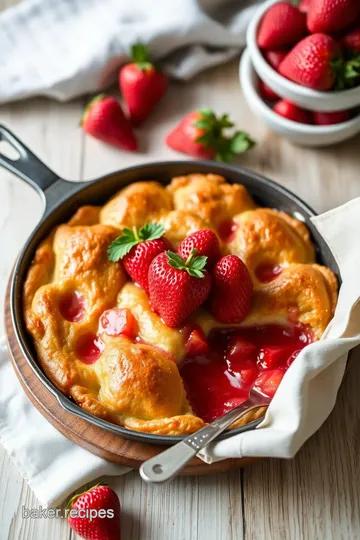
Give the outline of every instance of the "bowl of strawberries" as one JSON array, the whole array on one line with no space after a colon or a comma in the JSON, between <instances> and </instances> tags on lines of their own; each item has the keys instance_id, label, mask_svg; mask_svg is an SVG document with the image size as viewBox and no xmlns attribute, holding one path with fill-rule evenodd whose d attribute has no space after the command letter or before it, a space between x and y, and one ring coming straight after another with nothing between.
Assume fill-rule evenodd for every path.
<instances>
[{"instance_id":1,"label":"bowl of strawberries","mask_svg":"<svg viewBox=\"0 0 360 540\"><path fill-rule=\"evenodd\" d=\"M297 6L287 1L271 0L262 5L249 24L247 35L247 48L252 65L260 80L258 84L261 97L268 102L272 102L272 109L278 115L291 120L291 103L294 107L298 118L304 117L299 123L320 126L349 122L356 116L360 102L360 2L356 0L302 0Z\"/></svg>"}]
</instances>

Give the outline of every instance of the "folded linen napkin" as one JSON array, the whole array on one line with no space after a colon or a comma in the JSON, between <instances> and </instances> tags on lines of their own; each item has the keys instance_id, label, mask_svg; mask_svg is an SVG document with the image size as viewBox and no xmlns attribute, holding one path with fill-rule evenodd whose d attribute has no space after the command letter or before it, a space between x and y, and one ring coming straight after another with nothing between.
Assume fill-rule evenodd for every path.
<instances>
[{"instance_id":1,"label":"folded linen napkin","mask_svg":"<svg viewBox=\"0 0 360 540\"><path fill-rule=\"evenodd\" d=\"M360 252L357 235L360 228L360 197L340 207L313 219L314 223L332 250L339 265L343 281L335 316L326 331L322 340L307 347L302 351L286 374L268 410L264 420L257 430L244 433L211 445L201 456L208 463L229 457L260 456L291 458L308 438L320 427L332 410L345 369L348 351L360 343L360 284L357 271L360 266ZM126 473L127 469L101 459L78 447L59 434L38 412L29 401L16 378L6 354L3 342L0 355L0 441L14 460L19 470L42 503L52 506L59 504L64 498L81 485L102 475L114 475Z\"/></svg>"},{"instance_id":2,"label":"folded linen napkin","mask_svg":"<svg viewBox=\"0 0 360 540\"><path fill-rule=\"evenodd\" d=\"M138 40L148 44L154 61L165 60L162 64L168 74L177 78L186 79L209 67L222 63L236 55L244 45L246 28L258 0L155 0L64 0L25 0L0 14L0 103L38 95L44 95L63 101L82 94L98 91L106 87L115 80L120 65L126 61L131 45Z\"/></svg>"}]
</instances>

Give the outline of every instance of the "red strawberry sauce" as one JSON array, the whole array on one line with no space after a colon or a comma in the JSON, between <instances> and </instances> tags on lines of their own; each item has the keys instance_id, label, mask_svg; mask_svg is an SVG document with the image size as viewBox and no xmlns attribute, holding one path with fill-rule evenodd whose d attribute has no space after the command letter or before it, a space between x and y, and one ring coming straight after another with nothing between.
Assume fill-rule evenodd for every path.
<instances>
[{"instance_id":1,"label":"red strawberry sauce","mask_svg":"<svg viewBox=\"0 0 360 540\"><path fill-rule=\"evenodd\" d=\"M85 309L85 301L84 296L80 293L76 291L71 291L63 294L59 302L59 310L61 314L64 319L70 322L76 322L80 321L83 317Z\"/></svg>"},{"instance_id":2,"label":"red strawberry sauce","mask_svg":"<svg viewBox=\"0 0 360 540\"><path fill-rule=\"evenodd\" d=\"M197 415L208 422L213 420L245 401L252 386L269 397L273 396L284 374L301 349L314 340L311 330L304 325L298 323L286 326L274 325L260 326L248 328L218 329L212 330L208 338L209 352L205 355L193 358L189 357L185 358L180 370L190 404Z\"/></svg>"},{"instance_id":3,"label":"red strawberry sauce","mask_svg":"<svg viewBox=\"0 0 360 540\"><path fill-rule=\"evenodd\" d=\"M86 364L93 364L99 358L101 354L104 349L104 345L100 338L94 333L89 332L80 336L76 344L75 352L77 357Z\"/></svg>"}]
</instances>

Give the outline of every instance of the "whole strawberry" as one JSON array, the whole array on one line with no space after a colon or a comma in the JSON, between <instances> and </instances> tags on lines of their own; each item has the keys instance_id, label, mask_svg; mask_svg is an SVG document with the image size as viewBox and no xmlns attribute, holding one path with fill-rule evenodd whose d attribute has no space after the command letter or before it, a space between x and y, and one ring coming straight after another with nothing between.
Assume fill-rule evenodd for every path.
<instances>
[{"instance_id":1,"label":"whole strawberry","mask_svg":"<svg viewBox=\"0 0 360 540\"><path fill-rule=\"evenodd\" d=\"M125 269L134 282L141 286L147 292L149 292L148 283L148 274L150 265L154 258L161 253L172 248L171 244L167 239L163 237L165 230L162 225L154 223L148 223L139 230L135 227L132 229L124 229L121 235L111 243L108 249L108 256L109 260L116 262L122 259Z\"/></svg>"},{"instance_id":2,"label":"whole strawberry","mask_svg":"<svg viewBox=\"0 0 360 540\"><path fill-rule=\"evenodd\" d=\"M350 51L357 53L360 53L360 22L359 22L345 33L340 40L341 45Z\"/></svg>"},{"instance_id":3,"label":"whole strawberry","mask_svg":"<svg viewBox=\"0 0 360 540\"><path fill-rule=\"evenodd\" d=\"M280 100L274 105L273 109L277 114L289 120L300 123L307 124L312 124L312 117L310 112L306 110L299 107L293 103L287 100Z\"/></svg>"},{"instance_id":4,"label":"whole strawberry","mask_svg":"<svg viewBox=\"0 0 360 540\"><path fill-rule=\"evenodd\" d=\"M331 37L321 33L317 33L309 36L300 41L287 55L279 67L279 73L285 77L301 85L317 90L329 90L334 86L336 79L336 61L342 62L339 56L339 48L336 42Z\"/></svg>"},{"instance_id":5,"label":"whole strawberry","mask_svg":"<svg viewBox=\"0 0 360 540\"><path fill-rule=\"evenodd\" d=\"M179 327L207 298L209 294L211 286L211 278L208 272L204 269L208 258L204 256L197 256L196 251L194 249L185 262L178 254L168 251L159 255L152 261L149 271L149 290L151 305L153 310L158 313L166 325L173 328Z\"/></svg>"},{"instance_id":6,"label":"whole strawberry","mask_svg":"<svg viewBox=\"0 0 360 540\"><path fill-rule=\"evenodd\" d=\"M303 37L306 33L306 19L305 15L289 2L278 2L267 10L261 21L257 37L257 43L260 48L271 48L269 49L280 48L295 43Z\"/></svg>"},{"instance_id":7,"label":"whole strawberry","mask_svg":"<svg viewBox=\"0 0 360 540\"><path fill-rule=\"evenodd\" d=\"M167 136L165 141L168 146L173 149L200 159L214 159L229 162L238 154L244 152L249 149L255 144L246 132L238 131L230 137L224 135L223 130L235 126L229 119L227 115L223 115L219 119L211 109L203 108L189 113Z\"/></svg>"},{"instance_id":8,"label":"whole strawberry","mask_svg":"<svg viewBox=\"0 0 360 540\"><path fill-rule=\"evenodd\" d=\"M251 277L247 268L240 258L234 255L228 255L221 258L215 266L212 275L213 281L212 292L210 300L211 311L215 318L221 322L231 324L239 323L244 320L250 310L253 287Z\"/></svg>"},{"instance_id":9,"label":"whole strawberry","mask_svg":"<svg viewBox=\"0 0 360 540\"><path fill-rule=\"evenodd\" d=\"M217 236L213 231L204 229L204 230L197 231L185 238L178 247L177 253L186 261L189 256L195 248L198 256L206 256L207 258L206 268L211 269L219 259L221 256L219 240Z\"/></svg>"},{"instance_id":10,"label":"whole strawberry","mask_svg":"<svg viewBox=\"0 0 360 540\"><path fill-rule=\"evenodd\" d=\"M278 71L278 69L281 63L288 53L288 51L284 50L279 50L273 49L275 50L264 50L263 54L265 58L272 68Z\"/></svg>"},{"instance_id":11,"label":"whole strawberry","mask_svg":"<svg viewBox=\"0 0 360 540\"><path fill-rule=\"evenodd\" d=\"M348 110L342 110L344 111L324 112L313 112L313 117L315 125L331 125L348 121L351 117L351 112Z\"/></svg>"},{"instance_id":12,"label":"whole strawberry","mask_svg":"<svg viewBox=\"0 0 360 540\"><path fill-rule=\"evenodd\" d=\"M265 100L272 101L274 101L280 99L278 95L268 86L260 79L259 78L258 84L258 88L260 96Z\"/></svg>"},{"instance_id":13,"label":"whole strawberry","mask_svg":"<svg viewBox=\"0 0 360 540\"><path fill-rule=\"evenodd\" d=\"M93 137L117 148L133 151L137 150L137 143L130 122L125 116L119 103L114 97L107 96L103 93L92 99L87 106L81 120L81 124L84 131Z\"/></svg>"},{"instance_id":14,"label":"whole strawberry","mask_svg":"<svg viewBox=\"0 0 360 540\"><path fill-rule=\"evenodd\" d=\"M333 33L343 29L353 22L360 14L360 4L359 0L310 0L307 12L307 27L311 33Z\"/></svg>"},{"instance_id":15,"label":"whole strawberry","mask_svg":"<svg viewBox=\"0 0 360 540\"><path fill-rule=\"evenodd\" d=\"M124 66L119 73L119 83L120 89L127 105L131 121L133 125L137 126L145 121L164 95L168 87L168 78L149 61L149 56L147 47L139 42L132 46L132 62Z\"/></svg>"},{"instance_id":16,"label":"whole strawberry","mask_svg":"<svg viewBox=\"0 0 360 540\"><path fill-rule=\"evenodd\" d=\"M80 536L88 540L121 540L120 517L120 503L117 494L109 487L102 485L98 485L83 493L75 496L69 501L67 508L67 517L70 527Z\"/></svg>"}]
</instances>

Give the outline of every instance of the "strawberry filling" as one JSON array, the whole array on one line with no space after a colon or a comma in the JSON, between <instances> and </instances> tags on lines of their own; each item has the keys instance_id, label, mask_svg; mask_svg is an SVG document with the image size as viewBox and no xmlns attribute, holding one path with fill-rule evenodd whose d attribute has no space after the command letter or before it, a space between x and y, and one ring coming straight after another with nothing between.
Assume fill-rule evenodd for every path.
<instances>
[{"instance_id":1,"label":"strawberry filling","mask_svg":"<svg viewBox=\"0 0 360 540\"><path fill-rule=\"evenodd\" d=\"M218 233L221 239L224 243L229 243L234 239L236 231L238 227L238 225L231 219L224 221L220 223L218 230Z\"/></svg>"},{"instance_id":2,"label":"strawberry filling","mask_svg":"<svg viewBox=\"0 0 360 540\"><path fill-rule=\"evenodd\" d=\"M205 336L201 328L196 325L192 325L188 324L181 331L186 341L185 343L186 355L189 358L194 358L198 356L206 355L208 353L209 347Z\"/></svg>"},{"instance_id":3,"label":"strawberry filling","mask_svg":"<svg viewBox=\"0 0 360 540\"><path fill-rule=\"evenodd\" d=\"M280 265L275 265L267 263L265 263L258 266L255 271L255 274L258 280L263 283L266 283L271 281L278 277L282 271L282 266Z\"/></svg>"},{"instance_id":4,"label":"strawberry filling","mask_svg":"<svg viewBox=\"0 0 360 540\"><path fill-rule=\"evenodd\" d=\"M129 309L112 308L104 312L100 318L99 327L99 333L105 332L109 336L118 336L123 335L131 339L135 339L137 332L137 322Z\"/></svg>"},{"instance_id":5,"label":"strawberry filling","mask_svg":"<svg viewBox=\"0 0 360 540\"><path fill-rule=\"evenodd\" d=\"M59 304L59 309L60 313L64 319L70 322L78 322L83 318L85 310L85 300L83 295L77 291L65 292L60 299Z\"/></svg>"},{"instance_id":6,"label":"strawberry filling","mask_svg":"<svg viewBox=\"0 0 360 540\"><path fill-rule=\"evenodd\" d=\"M195 414L209 422L227 412L247 399L250 390L253 386L261 393L272 398L285 372L302 349L313 340L312 332L307 326L300 324L287 325L289 326L271 325L243 328L213 329L207 339L207 351L201 354L194 355L190 345L190 353L188 352L180 370L189 401Z\"/></svg>"},{"instance_id":7,"label":"strawberry filling","mask_svg":"<svg viewBox=\"0 0 360 540\"><path fill-rule=\"evenodd\" d=\"M89 332L80 336L76 344L75 351L76 355L83 363L88 364L92 364L98 360L101 354L104 349L104 345L98 336L94 333Z\"/></svg>"}]
</instances>

